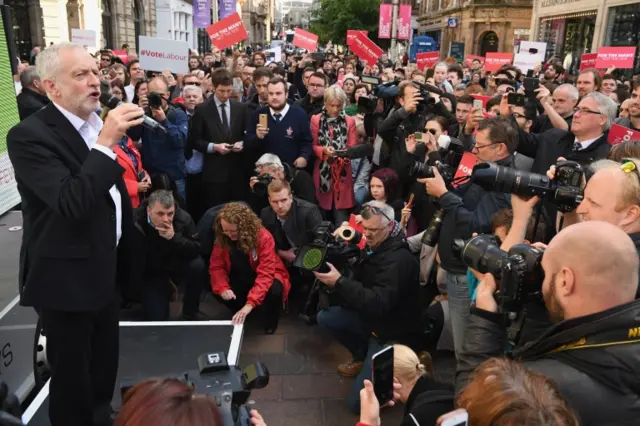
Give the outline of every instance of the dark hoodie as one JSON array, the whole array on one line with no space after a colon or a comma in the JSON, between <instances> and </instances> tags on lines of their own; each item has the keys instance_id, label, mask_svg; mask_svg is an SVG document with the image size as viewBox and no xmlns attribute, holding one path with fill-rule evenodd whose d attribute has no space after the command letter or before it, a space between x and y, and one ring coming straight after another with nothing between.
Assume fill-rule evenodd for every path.
<instances>
[{"instance_id":1,"label":"dark hoodie","mask_svg":"<svg viewBox=\"0 0 640 426\"><path fill-rule=\"evenodd\" d=\"M525 362L526 367L553 379L579 417L580 426L637 425L640 415L640 300L632 302L598 313L561 322L551 327L538 339L509 354L511 358ZM496 322L496 314L491 314L473 307L472 313L458 365L457 389L461 388L475 368L486 359L503 354L507 341L505 328Z\"/></svg>"},{"instance_id":2,"label":"dark hoodie","mask_svg":"<svg viewBox=\"0 0 640 426\"><path fill-rule=\"evenodd\" d=\"M395 221L395 226L389 237L378 246L375 251L369 250L360 263L353 266L353 278L341 277L333 288L342 306L358 313L363 327L379 338L382 343L394 341L409 346L418 351L421 345L422 329L420 316L419 277L419 264L409 249L401 227Z\"/></svg>"}]
</instances>

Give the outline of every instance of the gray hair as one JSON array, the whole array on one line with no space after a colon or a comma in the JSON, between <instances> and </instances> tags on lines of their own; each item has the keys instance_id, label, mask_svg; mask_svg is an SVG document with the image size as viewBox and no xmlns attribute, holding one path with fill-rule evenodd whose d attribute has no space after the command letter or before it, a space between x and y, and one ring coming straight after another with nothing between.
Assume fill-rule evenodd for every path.
<instances>
[{"instance_id":1,"label":"gray hair","mask_svg":"<svg viewBox=\"0 0 640 426\"><path fill-rule=\"evenodd\" d=\"M340 101L344 107L347 101L347 97L343 89L337 86L331 86L325 90L324 95L324 104L326 105L327 103L336 99Z\"/></svg>"},{"instance_id":2,"label":"gray hair","mask_svg":"<svg viewBox=\"0 0 640 426\"><path fill-rule=\"evenodd\" d=\"M265 153L258 159L256 163L256 167L265 166L269 165L274 166L279 169L284 169L283 165L280 159L277 155L270 153Z\"/></svg>"},{"instance_id":3,"label":"gray hair","mask_svg":"<svg viewBox=\"0 0 640 426\"><path fill-rule=\"evenodd\" d=\"M441 61L441 62L436 63L433 68L434 70L439 66L443 66L448 69L449 69L449 65L445 62Z\"/></svg>"},{"instance_id":4,"label":"gray hair","mask_svg":"<svg viewBox=\"0 0 640 426\"><path fill-rule=\"evenodd\" d=\"M28 87L32 85L35 80L41 80L37 70L36 66L28 66L20 75L20 82L23 87Z\"/></svg>"},{"instance_id":5,"label":"gray hair","mask_svg":"<svg viewBox=\"0 0 640 426\"><path fill-rule=\"evenodd\" d=\"M183 88L183 95L186 95L191 92L194 92L202 97L203 95L202 89L200 86L188 85Z\"/></svg>"},{"instance_id":6,"label":"gray hair","mask_svg":"<svg viewBox=\"0 0 640 426\"><path fill-rule=\"evenodd\" d=\"M607 122L604 125L602 130L606 132L611 126L617 115L617 111L618 107L616 103L608 96L596 91L594 91L585 96L584 99L591 98L595 100L598 105L598 111L602 114L607 118Z\"/></svg>"},{"instance_id":7,"label":"gray hair","mask_svg":"<svg viewBox=\"0 0 640 426\"><path fill-rule=\"evenodd\" d=\"M372 200L363 205L373 207L380 210L383 214L378 215L378 214L370 210L363 211L363 217L366 219L370 219L374 215L380 216L381 220L383 226L386 226L390 221L394 219L395 215L394 209L390 206L382 201Z\"/></svg>"},{"instance_id":8,"label":"gray hair","mask_svg":"<svg viewBox=\"0 0 640 426\"><path fill-rule=\"evenodd\" d=\"M566 83L557 87L554 91L554 93L559 90L562 90L566 92L569 99L572 100L578 100L580 95L578 90L575 86L571 84Z\"/></svg>"},{"instance_id":9,"label":"gray hair","mask_svg":"<svg viewBox=\"0 0 640 426\"><path fill-rule=\"evenodd\" d=\"M152 192L149 198L148 205L151 209L158 202L162 207L167 208L171 208L169 207L175 206L175 200L173 195L171 191L165 190L157 190Z\"/></svg>"},{"instance_id":10,"label":"gray hair","mask_svg":"<svg viewBox=\"0 0 640 426\"><path fill-rule=\"evenodd\" d=\"M61 52L67 50L72 50L77 49L86 52L82 46L72 43L65 42L51 45L39 53L36 58L36 66L38 74L42 80L55 80L61 70L61 62L60 60Z\"/></svg>"},{"instance_id":11,"label":"gray hair","mask_svg":"<svg viewBox=\"0 0 640 426\"><path fill-rule=\"evenodd\" d=\"M456 85L454 89L455 90L466 90L467 85L463 83L459 83L461 84Z\"/></svg>"}]
</instances>

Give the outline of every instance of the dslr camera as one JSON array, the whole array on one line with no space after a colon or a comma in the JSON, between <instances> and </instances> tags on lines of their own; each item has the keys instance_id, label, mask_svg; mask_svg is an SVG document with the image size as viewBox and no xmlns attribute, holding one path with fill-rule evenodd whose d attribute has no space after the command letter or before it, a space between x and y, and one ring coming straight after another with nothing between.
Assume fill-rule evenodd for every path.
<instances>
[{"instance_id":1,"label":"dslr camera","mask_svg":"<svg viewBox=\"0 0 640 426\"><path fill-rule=\"evenodd\" d=\"M514 194L522 196L534 196L547 197L557 207L558 211L566 213L575 210L583 199L583 192L581 188L584 172L580 164L572 161L561 161L556 166L555 178L551 181L547 176L514 169L509 167L499 166L494 163L484 163L475 166L472 175L472 181L486 190Z\"/></svg>"},{"instance_id":2,"label":"dslr camera","mask_svg":"<svg viewBox=\"0 0 640 426\"><path fill-rule=\"evenodd\" d=\"M454 254L468 267L476 270L483 274L490 273L495 277L499 284L496 294L496 300L502 312L508 313L513 312L520 312L524 303L540 301L542 293L542 284L544 280L544 272L541 266L541 262L544 251L538 248L523 244L515 245L507 252L500 249L499 244L495 237L491 235L479 235L467 241L459 240L454 240L453 247Z\"/></svg>"},{"instance_id":3,"label":"dslr camera","mask_svg":"<svg viewBox=\"0 0 640 426\"><path fill-rule=\"evenodd\" d=\"M150 109L158 109L162 108L162 99L163 99L162 95L156 92L150 92L147 97Z\"/></svg>"},{"instance_id":4,"label":"dslr camera","mask_svg":"<svg viewBox=\"0 0 640 426\"><path fill-rule=\"evenodd\" d=\"M310 242L301 246L298 250L293 266L309 271L316 271L324 273L330 271L325 262L329 261L339 269L350 259L360 256L360 250L357 245L363 236L352 228L349 234L341 238L336 239L333 235L335 228L331 222L327 221L322 221L312 232Z\"/></svg>"},{"instance_id":5,"label":"dslr camera","mask_svg":"<svg viewBox=\"0 0 640 426\"><path fill-rule=\"evenodd\" d=\"M416 176L419 178L434 178L435 176L433 169L436 168L442 177L445 182L449 184L453 181L455 175L456 169L450 166L439 161L437 161L435 166L429 166L422 162L415 162L410 172L410 176Z\"/></svg>"},{"instance_id":6,"label":"dslr camera","mask_svg":"<svg viewBox=\"0 0 640 426\"><path fill-rule=\"evenodd\" d=\"M268 185L275 179L270 174L266 173L257 176L257 182L253 186L252 190L256 195L262 196L266 195Z\"/></svg>"}]
</instances>

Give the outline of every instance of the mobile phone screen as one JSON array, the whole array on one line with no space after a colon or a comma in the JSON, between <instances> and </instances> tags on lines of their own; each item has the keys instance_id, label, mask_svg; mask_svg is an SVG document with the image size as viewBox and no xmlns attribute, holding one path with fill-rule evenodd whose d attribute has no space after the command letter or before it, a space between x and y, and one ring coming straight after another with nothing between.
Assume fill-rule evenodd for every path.
<instances>
[{"instance_id":1,"label":"mobile phone screen","mask_svg":"<svg viewBox=\"0 0 640 426\"><path fill-rule=\"evenodd\" d=\"M373 382L375 394L381 406L385 404L393 399L393 386L394 354L393 345L373 355L372 359L373 371Z\"/></svg>"},{"instance_id":2,"label":"mobile phone screen","mask_svg":"<svg viewBox=\"0 0 640 426\"><path fill-rule=\"evenodd\" d=\"M483 108L483 104L481 100L474 100L473 103L473 108L482 110Z\"/></svg>"}]
</instances>

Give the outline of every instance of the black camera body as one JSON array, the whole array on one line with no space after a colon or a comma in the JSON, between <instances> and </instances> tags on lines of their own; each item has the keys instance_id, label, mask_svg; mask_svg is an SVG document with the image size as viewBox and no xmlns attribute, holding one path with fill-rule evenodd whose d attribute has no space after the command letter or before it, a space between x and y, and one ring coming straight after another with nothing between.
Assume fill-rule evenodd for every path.
<instances>
[{"instance_id":1,"label":"black camera body","mask_svg":"<svg viewBox=\"0 0 640 426\"><path fill-rule=\"evenodd\" d=\"M360 254L360 250L357 245L359 241L358 235L354 235L348 243L341 239L337 239L333 236L334 226L330 221L322 221L313 231L309 243L302 245L298 250L293 266L309 271L315 271L324 273L330 270L325 262L330 262L339 269L350 259L357 258Z\"/></svg>"},{"instance_id":2,"label":"black camera body","mask_svg":"<svg viewBox=\"0 0 640 426\"><path fill-rule=\"evenodd\" d=\"M253 389L262 389L268 385L270 374L266 366L258 362L254 363L243 369L227 364L225 352L201 354L197 360L199 370L189 370L174 378L183 382L193 388L195 392L206 394L215 400L224 426L251 426L250 414L246 404ZM138 382L138 380L122 382L120 389L122 400L127 391Z\"/></svg>"},{"instance_id":3,"label":"black camera body","mask_svg":"<svg viewBox=\"0 0 640 426\"><path fill-rule=\"evenodd\" d=\"M435 176L433 169L436 168L443 179L447 183L451 183L455 177L456 169L453 167L443 163L439 161L437 161L435 166L429 166L422 162L415 162L413 167L411 171L411 176L418 176L418 178L434 178Z\"/></svg>"},{"instance_id":4,"label":"black camera body","mask_svg":"<svg viewBox=\"0 0 640 426\"><path fill-rule=\"evenodd\" d=\"M162 95L156 92L149 92L148 96L147 97L149 105L150 108L154 109L158 109L162 108L162 99L163 99Z\"/></svg>"},{"instance_id":5,"label":"black camera body","mask_svg":"<svg viewBox=\"0 0 640 426\"><path fill-rule=\"evenodd\" d=\"M474 269L483 274L491 273L499 283L499 287L496 293L496 300L502 312L520 312L524 303L540 301L542 293L542 284L544 280L544 273L541 262L544 251L532 246L521 244L512 246L509 252L502 251L495 237L491 235L480 235L467 241L459 240L454 240L453 247L454 254L468 267Z\"/></svg>"},{"instance_id":6,"label":"black camera body","mask_svg":"<svg viewBox=\"0 0 640 426\"><path fill-rule=\"evenodd\" d=\"M266 195L268 185L274 180L273 176L267 173L257 176L257 182L253 186L252 191L256 194L262 196Z\"/></svg>"},{"instance_id":7,"label":"black camera body","mask_svg":"<svg viewBox=\"0 0 640 426\"><path fill-rule=\"evenodd\" d=\"M518 170L493 163L485 163L475 166L472 175L472 181L486 190L514 194L522 196L534 196L547 197L557 208L561 212L569 212L575 210L583 199L583 192L581 186L584 173L582 166L576 162L570 161L561 161L556 166L555 178L551 180L547 176Z\"/></svg>"}]
</instances>

